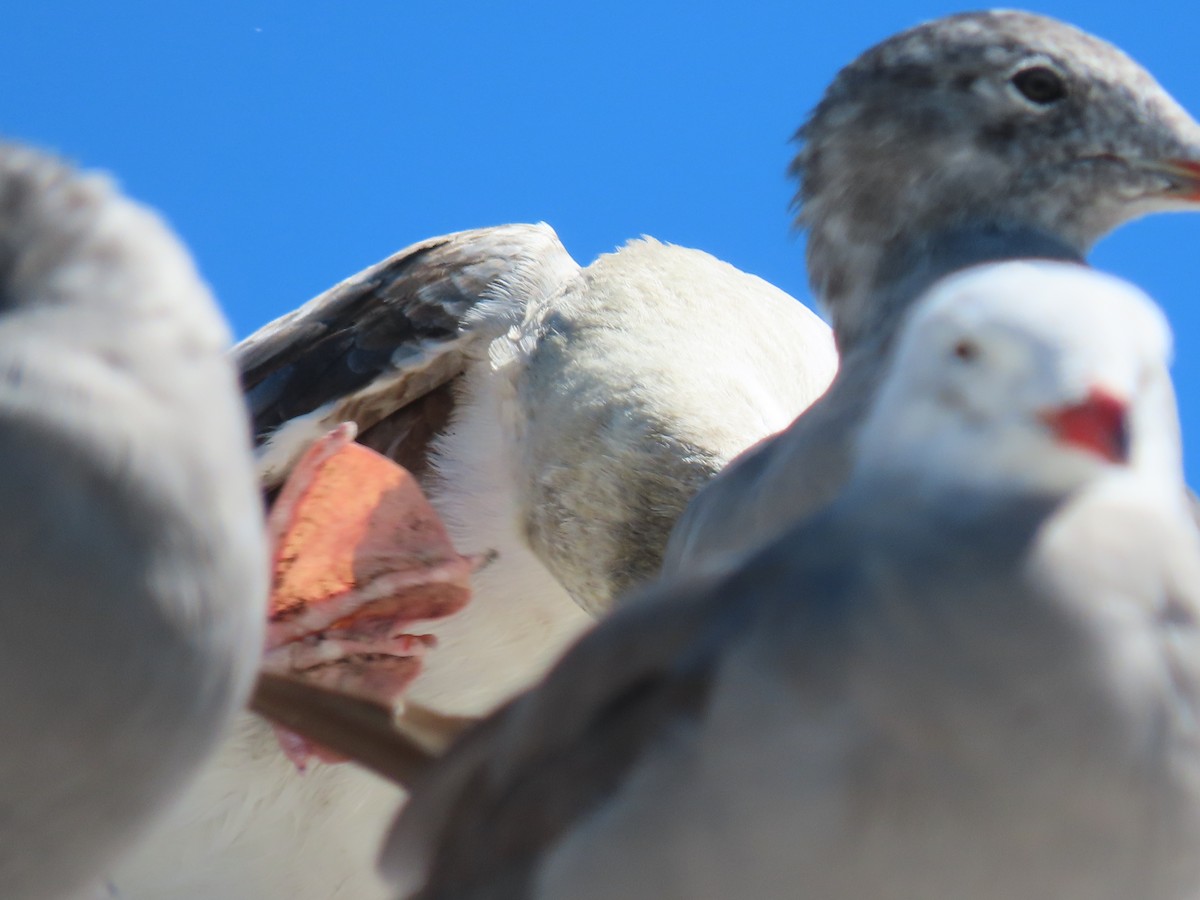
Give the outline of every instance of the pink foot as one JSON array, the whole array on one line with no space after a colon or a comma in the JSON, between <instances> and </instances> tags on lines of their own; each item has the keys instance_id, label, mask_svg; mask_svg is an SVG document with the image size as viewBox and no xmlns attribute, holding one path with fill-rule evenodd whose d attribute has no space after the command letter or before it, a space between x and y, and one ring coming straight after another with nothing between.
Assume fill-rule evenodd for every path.
<instances>
[{"instance_id":1,"label":"pink foot","mask_svg":"<svg viewBox=\"0 0 1200 900\"><path fill-rule=\"evenodd\" d=\"M268 525L273 547L273 580L264 671L305 680L397 709L408 685L420 670L422 654L436 643L432 636L409 633L411 625L449 615L461 609L470 599L469 577L490 557L460 555L451 544L440 520L408 471L374 451L353 442L356 428L347 422L314 443L296 465L269 514ZM280 732L284 752L302 769L313 756L330 761L331 755L294 734Z\"/></svg>"}]
</instances>

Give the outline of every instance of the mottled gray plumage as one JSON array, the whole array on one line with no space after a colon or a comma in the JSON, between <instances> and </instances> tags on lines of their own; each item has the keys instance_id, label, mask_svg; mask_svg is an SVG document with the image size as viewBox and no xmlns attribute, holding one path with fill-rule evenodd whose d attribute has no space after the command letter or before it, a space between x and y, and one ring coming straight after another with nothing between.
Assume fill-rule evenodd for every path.
<instances>
[{"instance_id":1,"label":"mottled gray plumage","mask_svg":"<svg viewBox=\"0 0 1200 900\"><path fill-rule=\"evenodd\" d=\"M830 312L843 362L830 392L785 432L737 460L695 498L671 536L665 570L718 565L833 497L848 473L848 446L874 391L895 330L914 297L937 276L985 260L1031 257L1081 259L1098 239L1121 223L1155 211L1195 208L1200 196L1200 128L1145 71L1116 48L1061 22L1022 12L987 12L941 18L891 38L863 54L840 73L800 134L804 142L793 168L800 181L799 222L808 232L808 263L811 286ZM1013 81L1020 74L1060 79L1062 98L1041 104L1026 97Z\"/></svg>"},{"instance_id":2,"label":"mottled gray plumage","mask_svg":"<svg viewBox=\"0 0 1200 900\"><path fill-rule=\"evenodd\" d=\"M6 898L50 900L84 888L149 826L154 815L182 790L247 696L260 657L265 615L266 559L261 507L253 470L246 416L228 357L229 332L185 251L155 214L121 197L101 176L78 176L62 164L23 148L0 144L0 507L0 723L0 891Z\"/></svg>"},{"instance_id":3,"label":"mottled gray plumage","mask_svg":"<svg viewBox=\"0 0 1200 900\"><path fill-rule=\"evenodd\" d=\"M1161 315L1136 289L1078 267L1042 263L973 271L943 284L906 329L887 383L859 435L854 475L838 501L726 572L670 583L613 615L582 640L539 687L483 723L416 787L385 852L388 869L420 900L792 897L839 900L969 897L975 900L1187 900L1200 888L1200 540L1183 502L1179 439L1167 363L1169 336ZM1106 460L1053 428L1047 414L1085 402L1097 389L1122 399L1132 447L1125 462Z\"/></svg>"}]
</instances>

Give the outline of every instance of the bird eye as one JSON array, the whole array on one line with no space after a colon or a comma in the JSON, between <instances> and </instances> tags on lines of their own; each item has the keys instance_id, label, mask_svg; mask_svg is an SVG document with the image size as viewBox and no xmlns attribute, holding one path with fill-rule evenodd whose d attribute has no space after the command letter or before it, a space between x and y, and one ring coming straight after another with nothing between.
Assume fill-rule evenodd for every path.
<instances>
[{"instance_id":1,"label":"bird eye","mask_svg":"<svg viewBox=\"0 0 1200 900\"><path fill-rule=\"evenodd\" d=\"M979 356L979 347L975 342L967 339L961 339L954 344L952 351L956 358L965 362L972 362Z\"/></svg>"},{"instance_id":2,"label":"bird eye","mask_svg":"<svg viewBox=\"0 0 1200 900\"><path fill-rule=\"evenodd\" d=\"M1028 100L1039 105L1052 105L1067 96L1067 86L1061 75L1052 68L1041 64L1018 70L1011 78L1012 85Z\"/></svg>"}]
</instances>

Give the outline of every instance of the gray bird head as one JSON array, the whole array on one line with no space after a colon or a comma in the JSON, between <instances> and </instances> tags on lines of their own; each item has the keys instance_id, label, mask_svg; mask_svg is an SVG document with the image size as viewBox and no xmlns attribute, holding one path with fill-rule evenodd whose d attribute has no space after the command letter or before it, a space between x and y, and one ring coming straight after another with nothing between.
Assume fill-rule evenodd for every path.
<instances>
[{"instance_id":1,"label":"gray bird head","mask_svg":"<svg viewBox=\"0 0 1200 900\"><path fill-rule=\"evenodd\" d=\"M1122 223L1151 212L1194 207L1200 202L1200 127L1146 71L1113 46L1059 21L1026 13L1005 11L963 14L933 21L888 39L860 56L839 74L799 135L804 142L792 168L799 181L799 223L809 230L808 261L811 283L831 312L840 337L859 328L871 312L866 301L887 268L889 256L906 253L931 236L974 225L1027 228L1052 236L1083 254L1102 236Z\"/></svg>"}]
</instances>

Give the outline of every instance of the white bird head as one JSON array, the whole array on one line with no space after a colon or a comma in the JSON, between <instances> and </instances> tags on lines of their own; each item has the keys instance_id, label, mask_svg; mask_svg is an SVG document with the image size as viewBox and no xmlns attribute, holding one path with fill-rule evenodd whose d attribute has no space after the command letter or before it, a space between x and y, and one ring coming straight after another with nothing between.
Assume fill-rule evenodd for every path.
<instances>
[{"instance_id":1,"label":"white bird head","mask_svg":"<svg viewBox=\"0 0 1200 900\"><path fill-rule=\"evenodd\" d=\"M1054 492L1071 490L1107 471L1128 471L1183 492L1179 428L1168 368L1171 350L1171 333L1162 312L1145 294L1126 282L1074 264L1050 262L1009 262L971 268L937 283L918 305L900 338L890 373L865 424L859 443L859 465L906 473L918 481L1001 483Z\"/></svg>"}]
</instances>

